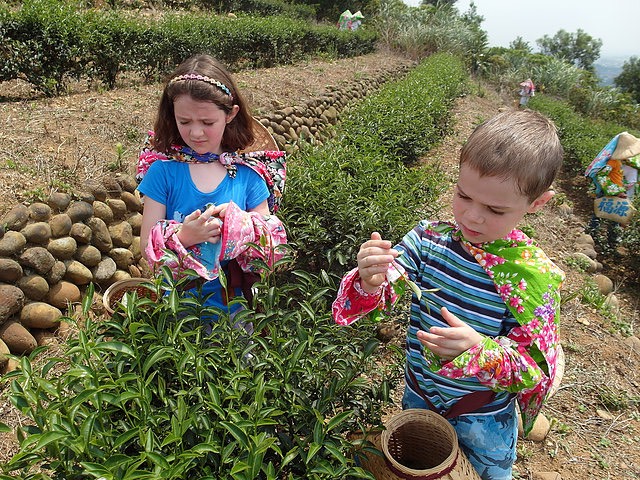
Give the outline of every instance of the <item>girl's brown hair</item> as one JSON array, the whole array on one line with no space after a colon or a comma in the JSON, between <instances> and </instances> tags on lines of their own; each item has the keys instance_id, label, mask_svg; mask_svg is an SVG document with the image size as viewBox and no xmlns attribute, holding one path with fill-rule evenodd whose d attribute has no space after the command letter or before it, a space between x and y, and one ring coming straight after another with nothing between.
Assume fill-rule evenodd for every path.
<instances>
[{"instance_id":1,"label":"girl's brown hair","mask_svg":"<svg viewBox=\"0 0 640 480\"><path fill-rule=\"evenodd\" d=\"M231 112L234 104L239 106L239 111L232 121L226 125L221 146L224 151L235 151L245 148L253 142L254 138L252 127L253 120L246 102L238 90L229 72L217 61L209 55L201 54L192 57L181 63L167 79L160 101L154 126L154 148L161 152L168 153L172 145L186 145L180 135L175 118L174 101L179 95L188 95L198 101L208 101L214 103L226 113ZM200 79L182 79L176 82L171 80L190 74L197 76L208 77L208 81ZM218 86L215 82L219 82L222 86Z\"/></svg>"},{"instance_id":2,"label":"girl's brown hair","mask_svg":"<svg viewBox=\"0 0 640 480\"><path fill-rule=\"evenodd\" d=\"M530 110L516 110L500 113L477 127L461 150L460 165L467 165L479 172L481 176L497 177L504 179L514 179L521 193L532 202L550 188L562 164L564 153L554 123L540 113Z\"/></svg>"}]
</instances>

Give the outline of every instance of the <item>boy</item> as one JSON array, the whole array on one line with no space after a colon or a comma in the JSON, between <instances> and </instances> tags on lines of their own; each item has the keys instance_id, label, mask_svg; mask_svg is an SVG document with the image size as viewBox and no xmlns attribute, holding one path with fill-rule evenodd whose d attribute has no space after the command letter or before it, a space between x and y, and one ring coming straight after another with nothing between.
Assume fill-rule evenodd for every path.
<instances>
[{"instance_id":1,"label":"boy","mask_svg":"<svg viewBox=\"0 0 640 480\"><path fill-rule=\"evenodd\" d=\"M360 248L357 258L358 266L343 278L333 309L333 316L338 324L346 325L376 309L384 310L396 300L394 285L408 280L416 283L421 290L438 289L420 296L413 294L406 344L405 390L402 408L428 408L443 414L456 429L460 446L483 479L511 479L512 466L516 456L517 422L515 399L519 402L526 434L530 430L555 377L558 340L559 288L564 275L530 239L514 228L526 214L540 210L554 195L550 187L562 163L563 151L553 122L534 111L510 111L498 115L477 127L461 151L459 177L453 200L454 223L422 221L394 248L376 232Z\"/></svg>"}]
</instances>

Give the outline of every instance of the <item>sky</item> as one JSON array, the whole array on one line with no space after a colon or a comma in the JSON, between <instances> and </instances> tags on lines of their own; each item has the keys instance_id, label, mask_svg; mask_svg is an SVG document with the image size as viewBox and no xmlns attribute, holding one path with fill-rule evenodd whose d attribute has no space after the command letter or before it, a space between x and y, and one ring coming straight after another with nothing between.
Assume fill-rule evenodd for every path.
<instances>
[{"instance_id":1,"label":"sky","mask_svg":"<svg viewBox=\"0 0 640 480\"><path fill-rule=\"evenodd\" d=\"M474 0L478 14L484 17L481 27L488 33L490 46L508 46L516 37L521 36L534 50L538 51L536 40L546 35L552 36L561 29L574 34L579 28L595 38L602 40L601 57L621 57L640 56L640 0L539 0L518 2L511 0ZM467 10L471 0L458 0L455 5L462 12ZM407 5L419 6L420 0L404 0Z\"/></svg>"}]
</instances>

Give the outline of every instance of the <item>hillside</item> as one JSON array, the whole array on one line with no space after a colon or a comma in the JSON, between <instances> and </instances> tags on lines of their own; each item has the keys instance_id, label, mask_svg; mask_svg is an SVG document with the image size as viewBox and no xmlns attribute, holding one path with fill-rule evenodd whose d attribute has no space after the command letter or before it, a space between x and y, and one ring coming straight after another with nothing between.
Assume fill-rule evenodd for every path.
<instances>
[{"instance_id":1,"label":"hillside","mask_svg":"<svg viewBox=\"0 0 640 480\"><path fill-rule=\"evenodd\" d=\"M535 472L559 472L564 479L586 480L595 478L628 479L640 477L640 346L627 336L640 328L638 312L638 286L629 284L621 274L624 270L607 267L616 263L599 258L606 266L601 273L612 276L620 309L616 318L602 316L589 300L588 280L594 275L581 272L570 259L590 213L584 206L584 180L565 173L557 183L558 198L566 201L555 203L541 213L527 218L526 223L544 249L567 273L563 296L561 340L566 354L565 376L559 391L543 411L551 423L551 431L543 442L522 441L519 447L518 479L535 479ZM111 175L114 170L131 170L144 130L150 126L159 91L159 85L143 85L131 80L110 92L84 91L79 85L77 93L54 99L24 99L24 84L0 85L0 95L8 100L0 103L1 137L5 145L9 145L0 158L0 216L16 203L47 194L50 188L67 189L91 179ZM364 73L392 63L409 64L409 60L382 52L357 58L334 61L313 61L300 65L238 73L236 79L256 110L265 111L296 104L321 94L330 86L353 82ZM440 163L448 174L447 182L454 184L459 148L475 126L504 108L512 108L514 98L502 98L487 85L474 86L475 92L457 101L453 132L423 160ZM0 421L16 425L20 420L4 398L0 405ZM10 437L4 437L2 452L7 456L16 448ZM451 213L444 209L441 216L447 219ZM392 341L402 342L400 333ZM118 154L116 143L123 144Z\"/></svg>"}]
</instances>

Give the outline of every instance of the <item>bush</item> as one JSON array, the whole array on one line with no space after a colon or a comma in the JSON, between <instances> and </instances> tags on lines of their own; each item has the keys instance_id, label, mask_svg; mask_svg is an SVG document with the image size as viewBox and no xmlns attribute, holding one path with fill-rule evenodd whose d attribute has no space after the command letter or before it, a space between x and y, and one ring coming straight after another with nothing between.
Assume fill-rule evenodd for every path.
<instances>
[{"instance_id":1,"label":"bush","mask_svg":"<svg viewBox=\"0 0 640 480\"><path fill-rule=\"evenodd\" d=\"M370 96L348 113L338 127L336 137L319 148L303 147L289 163L288 187L281 215L287 225L290 241L296 245L300 264L312 270L323 269L342 273L346 264L354 259L359 246L375 230L391 241L399 241L427 212L434 213L437 206L432 204L444 185L439 182L435 166L413 166L419 158L435 145L448 130L451 104L464 87L464 69L460 60L450 55L438 55L429 58L402 80L385 85L378 93Z\"/></svg>"},{"instance_id":2,"label":"bush","mask_svg":"<svg viewBox=\"0 0 640 480\"><path fill-rule=\"evenodd\" d=\"M38 369L32 359L42 351L21 359L21 369L8 375L12 401L32 422L19 429L21 451L2 467L5 473L14 472L24 479L127 479L154 478L177 479L272 479L299 478L320 479L373 478L353 463L354 444L346 434L381 425L381 409L388 403L391 384L379 364L378 342L372 338L365 319L357 329L337 327L329 319L329 306L335 292L335 281L324 273L290 272L290 283L279 285L275 276L260 283L255 308L247 308L231 320L225 311L207 334L200 319L211 312L200 306L202 302L179 295L184 281L174 282L164 269L165 286L156 281L155 289L164 290L165 301L136 300L132 293L110 321L89 321L68 344L64 357L52 358ZM252 322L256 334L249 334L237 324ZM88 311L92 290L84 300L84 315ZM376 378L367 378L362 372L375 372ZM29 473L37 465L42 473Z\"/></svg>"},{"instance_id":3,"label":"bush","mask_svg":"<svg viewBox=\"0 0 640 480\"><path fill-rule=\"evenodd\" d=\"M68 79L86 78L91 81L99 81L110 88L115 85L118 73L133 70L148 79L157 79L165 75L185 59L197 53L210 53L232 70L273 66L292 63L306 57L321 54L341 57L362 55L375 50L376 33L363 28L355 32L344 32L328 25L311 25L304 21L283 16L273 17L252 17L240 15L236 18L213 16L204 13L192 14L167 13L158 20L135 17L128 12L99 10L84 12L78 9L76 4L47 0L29 0L13 13L8 7L0 7L0 31L3 35L3 43L0 49L0 80L25 79L46 96L64 92Z\"/></svg>"}]
</instances>

